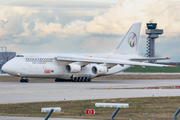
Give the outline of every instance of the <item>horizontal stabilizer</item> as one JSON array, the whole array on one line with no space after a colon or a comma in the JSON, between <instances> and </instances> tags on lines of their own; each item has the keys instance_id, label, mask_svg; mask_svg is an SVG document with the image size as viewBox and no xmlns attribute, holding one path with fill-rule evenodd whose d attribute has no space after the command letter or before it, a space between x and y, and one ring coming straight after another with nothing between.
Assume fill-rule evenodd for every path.
<instances>
[{"instance_id":1,"label":"horizontal stabilizer","mask_svg":"<svg viewBox=\"0 0 180 120\"><path fill-rule=\"evenodd\" d=\"M169 57L163 58L157 58L151 57L153 58L133 58L129 60L134 61L142 61L155 60L164 60L171 59Z\"/></svg>"}]
</instances>

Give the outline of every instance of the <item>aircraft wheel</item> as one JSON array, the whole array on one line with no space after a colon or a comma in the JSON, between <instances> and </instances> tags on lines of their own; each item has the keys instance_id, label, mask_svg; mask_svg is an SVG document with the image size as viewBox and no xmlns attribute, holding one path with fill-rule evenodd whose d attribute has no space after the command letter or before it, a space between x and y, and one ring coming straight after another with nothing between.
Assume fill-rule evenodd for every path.
<instances>
[{"instance_id":1,"label":"aircraft wheel","mask_svg":"<svg viewBox=\"0 0 180 120\"><path fill-rule=\"evenodd\" d=\"M79 82L82 82L82 77L79 77Z\"/></svg>"},{"instance_id":2,"label":"aircraft wheel","mask_svg":"<svg viewBox=\"0 0 180 120\"><path fill-rule=\"evenodd\" d=\"M81 82L81 77L78 77L78 78L77 82Z\"/></svg>"},{"instance_id":3,"label":"aircraft wheel","mask_svg":"<svg viewBox=\"0 0 180 120\"><path fill-rule=\"evenodd\" d=\"M88 82L88 79L90 78L86 77L85 80L85 82Z\"/></svg>"},{"instance_id":4,"label":"aircraft wheel","mask_svg":"<svg viewBox=\"0 0 180 120\"><path fill-rule=\"evenodd\" d=\"M91 78L90 79L89 77L88 82L91 82Z\"/></svg>"},{"instance_id":5,"label":"aircraft wheel","mask_svg":"<svg viewBox=\"0 0 180 120\"><path fill-rule=\"evenodd\" d=\"M58 79L56 77L55 82L58 82Z\"/></svg>"},{"instance_id":6,"label":"aircraft wheel","mask_svg":"<svg viewBox=\"0 0 180 120\"><path fill-rule=\"evenodd\" d=\"M64 82L60 79L58 79L57 82Z\"/></svg>"},{"instance_id":7,"label":"aircraft wheel","mask_svg":"<svg viewBox=\"0 0 180 120\"><path fill-rule=\"evenodd\" d=\"M83 76L81 81L84 82L85 82L85 76L84 78Z\"/></svg>"},{"instance_id":8,"label":"aircraft wheel","mask_svg":"<svg viewBox=\"0 0 180 120\"><path fill-rule=\"evenodd\" d=\"M77 78L75 76L73 79L73 82L77 82Z\"/></svg>"},{"instance_id":9,"label":"aircraft wheel","mask_svg":"<svg viewBox=\"0 0 180 120\"><path fill-rule=\"evenodd\" d=\"M24 80L22 79L20 79L20 82L24 82Z\"/></svg>"},{"instance_id":10,"label":"aircraft wheel","mask_svg":"<svg viewBox=\"0 0 180 120\"><path fill-rule=\"evenodd\" d=\"M30 81L28 79L24 79L26 80L24 81L28 83Z\"/></svg>"},{"instance_id":11,"label":"aircraft wheel","mask_svg":"<svg viewBox=\"0 0 180 120\"><path fill-rule=\"evenodd\" d=\"M76 81L77 82L79 82L79 78L77 76Z\"/></svg>"}]
</instances>

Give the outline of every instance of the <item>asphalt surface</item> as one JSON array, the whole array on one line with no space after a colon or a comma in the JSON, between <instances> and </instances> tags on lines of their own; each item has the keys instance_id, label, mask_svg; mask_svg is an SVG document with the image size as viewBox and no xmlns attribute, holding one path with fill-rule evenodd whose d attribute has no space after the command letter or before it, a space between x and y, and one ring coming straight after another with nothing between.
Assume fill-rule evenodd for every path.
<instances>
[{"instance_id":1,"label":"asphalt surface","mask_svg":"<svg viewBox=\"0 0 180 120\"><path fill-rule=\"evenodd\" d=\"M151 97L152 95L157 96L179 96L180 90L180 89L109 89L112 88L124 88L143 87L164 86L176 86L180 85L180 80L118 80L112 81L108 80L110 81L94 81L90 83L85 83L63 82L57 82L59 83L51 82L32 82L28 83L10 82L0 82L0 104L15 103L33 102L50 101L64 101L64 99L68 101L71 100L76 100L97 99L120 98L141 97Z\"/></svg>"}]
</instances>

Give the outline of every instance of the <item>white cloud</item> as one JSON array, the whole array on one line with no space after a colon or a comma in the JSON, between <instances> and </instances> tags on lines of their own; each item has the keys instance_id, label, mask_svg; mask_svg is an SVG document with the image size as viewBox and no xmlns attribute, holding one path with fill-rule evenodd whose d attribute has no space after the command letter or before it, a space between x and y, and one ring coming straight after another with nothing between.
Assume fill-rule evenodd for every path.
<instances>
[{"instance_id":1,"label":"white cloud","mask_svg":"<svg viewBox=\"0 0 180 120\"><path fill-rule=\"evenodd\" d=\"M160 28L164 29L165 36L166 35L177 35L180 31L180 22L180 18L178 14L180 11L179 7L180 3L180 1L173 2L168 0L135 0L137 1L131 0L119 0L119 2L115 5L111 7L108 11L102 15L95 17L92 22L87 23L86 28L89 33L110 34L123 34L128 30L130 25L135 22L143 22L143 24L147 23L149 20L153 18L158 24L158 28ZM144 30L145 28L145 24L142 29ZM144 31L143 30L143 35L144 33Z\"/></svg>"},{"instance_id":2,"label":"white cloud","mask_svg":"<svg viewBox=\"0 0 180 120\"><path fill-rule=\"evenodd\" d=\"M84 24L87 22L77 20L75 21L74 21L68 24L63 28L62 29L62 25L59 23L51 23L47 24L49 25L45 24L40 28L40 34L44 34L47 35L52 34L50 35L56 34L63 35L64 37L71 34L78 35L84 35L86 34L84 28Z\"/></svg>"},{"instance_id":3,"label":"white cloud","mask_svg":"<svg viewBox=\"0 0 180 120\"><path fill-rule=\"evenodd\" d=\"M49 9L45 11L41 11L41 9L37 10L29 9L31 8L17 7L9 7L1 8L0 11L1 14L0 19L4 21L8 21L8 16L14 16L11 14L16 14L17 18L18 17L22 16L24 20L25 19L31 18L29 17L34 17L35 25L34 31L41 31L38 33L42 33L43 34L44 31L44 37L48 34L58 33L65 34L72 34L79 35L91 33L104 34L125 34L125 33L129 28L132 23L141 21L144 24L151 18L154 18L156 22L157 21L159 29L160 28L164 28L165 34L166 35L175 35L179 33L180 32L180 28L178 27L180 18L178 14L180 11L173 14L171 14L178 6L180 3L179 1L173 2L171 2L167 0L146 0L148 1L140 0L129 0L123 1L125 0L121 0L115 5L111 6L108 11L101 15L99 15L99 12L95 11L81 11L77 10L73 11L72 10L68 11L66 11L66 13L75 17L80 16L95 16L93 20L89 22L84 21L83 25L76 22L79 20L74 20L70 23L66 23L65 27L62 27L62 24L58 22L59 20L64 19L57 15L58 11L54 11L50 9ZM45 16L41 16L41 13L46 14L50 18L52 17L56 20L52 23L50 22L46 24L44 20L43 22L40 17L44 17ZM54 2L57 2L57 4L66 4L64 3L55 1L51 3L54 4ZM24 21L23 25L26 24L30 24L25 21ZM39 2L35 2L37 3L31 3L34 4L39 4ZM44 4L47 4L47 1L45 1ZM145 24L142 29L145 29ZM0 34L6 34L6 32L2 33ZM67 4L73 4L71 3L67 2L69 3ZM179 9L175 10L178 11ZM23 4L22 1L21 4ZM38 17L39 14L40 16Z\"/></svg>"},{"instance_id":4,"label":"white cloud","mask_svg":"<svg viewBox=\"0 0 180 120\"><path fill-rule=\"evenodd\" d=\"M88 38L82 43L80 47L81 47L83 51L91 51L91 53L97 53L95 52L99 51L99 53L112 53L115 48L119 42L121 40L118 38L111 38L101 37L103 38L95 37L90 37Z\"/></svg>"},{"instance_id":5,"label":"white cloud","mask_svg":"<svg viewBox=\"0 0 180 120\"><path fill-rule=\"evenodd\" d=\"M125 34L131 25L135 22L143 22L142 30L142 34L145 35L145 23L149 21L149 19L154 19L154 21L158 23L158 28L163 28L164 32L163 36L155 41L158 43L165 44L165 40L170 42L172 37L176 40L176 44L180 43L179 37L180 29L180 16L179 18L180 8L179 10L180 1L158 0L121 0L115 5L111 5L111 7L107 7L111 4L107 4L99 5L102 3L92 2L78 1L68 2L62 3L64 1L54 0L50 3L46 0L44 2L44 4L42 0L36 2L29 0L25 2L12 1L3 3L12 7L0 7L0 38L1 44L6 45L15 45L13 47L18 47L17 51L32 52L48 52L44 49L47 47L51 48L51 52L67 51L80 52L91 52L89 51L97 52L95 51L103 52L112 51L120 41L120 38L114 37L110 38L105 35L115 35L113 34L121 35ZM170 54L170 52L164 52L167 50L163 49L162 54ZM164 47L162 44L157 50L158 50ZM175 48L166 48L170 51ZM93 34L102 35L94 37ZM175 49L176 52L180 49ZM142 42L144 47L146 45ZM34 48L32 51L32 47Z\"/></svg>"},{"instance_id":6,"label":"white cloud","mask_svg":"<svg viewBox=\"0 0 180 120\"><path fill-rule=\"evenodd\" d=\"M21 34L23 34L23 32L27 32L25 30L28 24L23 20L28 19L31 14L36 13L37 13L37 11L31 10L29 10L23 7L4 7L0 9L0 38L3 39L11 40L13 37L17 37Z\"/></svg>"},{"instance_id":7,"label":"white cloud","mask_svg":"<svg viewBox=\"0 0 180 120\"><path fill-rule=\"evenodd\" d=\"M88 16L98 16L99 14L99 12L98 11L90 10L92 11L88 10L87 11L77 10L75 11L73 10L69 11L66 12L66 13L71 15L74 16L85 16L83 17Z\"/></svg>"},{"instance_id":8,"label":"white cloud","mask_svg":"<svg viewBox=\"0 0 180 120\"><path fill-rule=\"evenodd\" d=\"M82 8L80 7L87 8L87 7L94 8L108 8L109 6L110 5L114 3L115 2L104 2L100 1L100 2L91 1L87 1L83 0L85 1L73 0L50 0L52 1L46 0L24 0L18 1L20 0L15 0L13 1L7 1L3 3L2 4L2 5L15 6L31 7L45 7L43 6L48 7L75 7Z\"/></svg>"}]
</instances>

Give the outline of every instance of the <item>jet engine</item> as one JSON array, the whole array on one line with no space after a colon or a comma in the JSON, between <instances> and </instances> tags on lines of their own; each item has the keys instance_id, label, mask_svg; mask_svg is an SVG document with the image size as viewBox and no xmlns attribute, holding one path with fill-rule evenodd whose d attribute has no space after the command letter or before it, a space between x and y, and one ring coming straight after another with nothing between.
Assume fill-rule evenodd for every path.
<instances>
[{"instance_id":1,"label":"jet engine","mask_svg":"<svg viewBox=\"0 0 180 120\"><path fill-rule=\"evenodd\" d=\"M99 75L102 74L106 74L108 71L107 67L98 65L97 66L93 66L92 69L92 73Z\"/></svg>"},{"instance_id":2,"label":"jet engine","mask_svg":"<svg viewBox=\"0 0 180 120\"><path fill-rule=\"evenodd\" d=\"M80 65L74 64L67 64L69 65L65 65L67 66L65 67L67 72L70 73L76 73L81 71L82 70Z\"/></svg>"}]
</instances>

